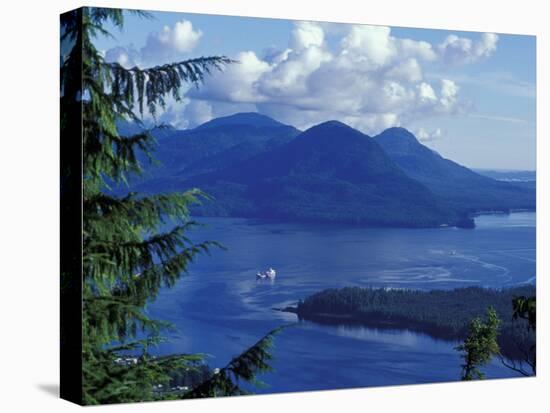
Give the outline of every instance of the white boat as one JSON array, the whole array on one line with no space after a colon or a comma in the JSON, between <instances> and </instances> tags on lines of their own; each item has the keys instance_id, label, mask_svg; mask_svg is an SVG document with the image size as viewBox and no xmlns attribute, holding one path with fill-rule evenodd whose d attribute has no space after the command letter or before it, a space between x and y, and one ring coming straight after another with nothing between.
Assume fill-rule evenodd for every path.
<instances>
[{"instance_id":1,"label":"white boat","mask_svg":"<svg viewBox=\"0 0 550 413\"><path fill-rule=\"evenodd\" d=\"M267 279L265 278L274 279L276 276L276 271L272 268L271 267L266 271L260 271L256 273L257 278L262 279Z\"/></svg>"}]
</instances>

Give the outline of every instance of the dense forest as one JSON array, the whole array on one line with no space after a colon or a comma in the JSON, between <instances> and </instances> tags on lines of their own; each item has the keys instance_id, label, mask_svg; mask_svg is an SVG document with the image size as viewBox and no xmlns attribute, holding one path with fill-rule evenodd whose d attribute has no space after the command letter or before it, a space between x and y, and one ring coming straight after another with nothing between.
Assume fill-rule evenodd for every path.
<instances>
[{"instance_id":1,"label":"dense forest","mask_svg":"<svg viewBox=\"0 0 550 413\"><path fill-rule=\"evenodd\" d=\"M296 312L300 318L325 323L360 323L379 328L407 328L427 333L435 337L452 340L462 340L467 336L469 325L472 319L483 316L489 306L493 307L501 321L498 340L503 356L513 359L523 357L519 350L527 348L534 344L534 332L528 332L526 320L513 319L513 299L519 296L532 296L536 293L534 286L523 286L501 290L472 287L449 290L434 290L430 291L349 287L338 289L328 289L310 296L299 302L297 307L291 310Z\"/></svg>"}]
</instances>

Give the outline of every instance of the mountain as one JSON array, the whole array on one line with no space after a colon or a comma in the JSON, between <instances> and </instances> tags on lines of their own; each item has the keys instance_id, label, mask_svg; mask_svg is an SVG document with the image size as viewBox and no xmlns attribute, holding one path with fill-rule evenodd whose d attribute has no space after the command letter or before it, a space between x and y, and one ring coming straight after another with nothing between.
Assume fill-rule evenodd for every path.
<instances>
[{"instance_id":1,"label":"mountain","mask_svg":"<svg viewBox=\"0 0 550 413\"><path fill-rule=\"evenodd\" d=\"M197 129L203 129L222 126L233 125L243 125L259 127L284 127L288 126L269 117L255 112L244 112L213 119L197 127Z\"/></svg>"},{"instance_id":2,"label":"mountain","mask_svg":"<svg viewBox=\"0 0 550 413\"><path fill-rule=\"evenodd\" d=\"M460 212L497 211L507 211L511 209L534 209L536 204L535 190L524 185L515 185L509 182L498 181L489 177L481 175L463 166L444 158L434 151L421 144L412 133L403 128L389 128L374 138L381 146L392 160L409 176L425 185L435 194L447 202L451 207Z\"/></svg>"},{"instance_id":3,"label":"mountain","mask_svg":"<svg viewBox=\"0 0 550 413\"><path fill-rule=\"evenodd\" d=\"M281 123L262 115L251 113L243 113L212 120L193 129L186 130L166 129L157 130L153 132L159 143L153 155L157 163L152 165L143 154L139 157L145 168L144 178L140 180L133 180L132 184L138 187L143 181L159 186L159 192L163 187L165 178L182 179L197 174L204 173L232 165L236 163L287 142L300 133L296 128ZM135 126L122 125L122 130L137 133Z\"/></svg>"},{"instance_id":4,"label":"mountain","mask_svg":"<svg viewBox=\"0 0 550 413\"><path fill-rule=\"evenodd\" d=\"M451 211L424 185L406 175L386 154L375 140L340 122L330 121L311 128L285 143L245 160L211 172L187 177L172 176L162 180L163 189L170 191L197 186L215 197L215 202L206 203L193 212L203 215L269 218L304 221L343 222L382 226L427 227L458 223L459 217ZM158 189L158 182L141 185L138 190L150 192Z\"/></svg>"},{"instance_id":5,"label":"mountain","mask_svg":"<svg viewBox=\"0 0 550 413\"><path fill-rule=\"evenodd\" d=\"M299 221L343 222L383 226L427 227L443 225L474 226L469 215L474 212L516 209L535 209L535 191L533 186L500 181L484 176L445 158L423 145L405 128L390 128L373 139L338 121L328 121L303 132L258 113L240 113L210 121L192 130L164 130L154 155L162 167L147 167L145 177L139 181L132 181L132 191L152 193L178 191L197 186L214 197L215 201L207 202L191 211L197 215L269 218Z\"/></svg>"}]
</instances>

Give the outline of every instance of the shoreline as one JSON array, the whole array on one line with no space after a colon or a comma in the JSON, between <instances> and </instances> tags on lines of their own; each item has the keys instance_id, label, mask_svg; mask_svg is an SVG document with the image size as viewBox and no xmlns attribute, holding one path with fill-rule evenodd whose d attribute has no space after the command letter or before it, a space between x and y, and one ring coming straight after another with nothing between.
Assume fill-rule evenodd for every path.
<instances>
[{"instance_id":1,"label":"shoreline","mask_svg":"<svg viewBox=\"0 0 550 413\"><path fill-rule=\"evenodd\" d=\"M283 225L287 224L308 226L315 225L320 225L328 227L341 228L343 227L348 228L383 229L394 230L407 229L416 230L457 228L458 229L476 229L475 218L486 216L505 215L511 215L517 213L536 213L536 209L515 209L507 211L483 211L471 213L467 216L474 221L474 227L469 227L465 228L460 226L449 224L442 224L431 226L410 226L388 225L359 224L350 222L324 221L318 221L306 220L298 221L273 218L245 217L241 216L219 215L203 215L191 214L190 218L199 220L204 219L230 219L246 221L253 225L264 225L276 224Z\"/></svg>"},{"instance_id":2,"label":"shoreline","mask_svg":"<svg viewBox=\"0 0 550 413\"><path fill-rule=\"evenodd\" d=\"M533 338L524 334L522 321L512 322L512 298L519 296L530 296L536 294L536 285L522 286L498 289L478 287L457 288L450 290L396 290L350 287L335 289L327 289L311 295L297 302L296 306L287 306L273 310L296 314L298 321L306 320L323 325L334 325L360 326L390 330L407 330L428 335L433 338L453 342L462 341L467 335L470 322L477 317L484 318L488 306L496 309L502 322L499 335L499 342L503 356L511 360L519 360L522 356L518 344L529 344Z\"/></svg>"}]
</instances>

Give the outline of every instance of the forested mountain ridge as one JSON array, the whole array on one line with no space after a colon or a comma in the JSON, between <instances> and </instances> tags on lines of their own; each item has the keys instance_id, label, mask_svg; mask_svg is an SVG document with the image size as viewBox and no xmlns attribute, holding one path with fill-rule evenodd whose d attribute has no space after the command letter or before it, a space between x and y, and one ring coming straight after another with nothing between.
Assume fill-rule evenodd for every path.
<instances>
[{"instance_id":1,"label":"forested mountain ridge","mask_svg":"<svg viewBox=\"0 0 550 413\"><path fill-rule=\"evenodd\" d=\"M394 161L411 177L424 184L437 195L449 203L452 207L465 212L492 211L507 211L511 209L536 209L535 189L508 182L499 181L477 173L455 162L444 158L436 152L421 144L412 133L403 128L389 128L374 138L382 147L390 157Z\"/></svg>"},{"instance_id":2,"label":"forested mountain ridge","mask_svg":"<svg viewBox=\"0 0 550 413\"><path fill-rule=\"evenodd\" d=\"M335 121L329 121L313 127L284 144L226 168L182 180L175 178L165 180L164 184L170 191L180 187L198 187L215 197L215 202L204 204L194 212L203 215L253 217L305 221L342 222L382 226L428 227L456 223L458 218L454 212L447 209L439 201L424 185L410 178L390 159L373 139L342 123ZM139 190L154 191L153 185L141 185Z\"/></svg>"},{"instance_id":3,"label":"forested mountain ridge","mask_svg":"<svg viewBox=\"0 0 550 413\"><path fill-rule=\"evenodd\" d=\"M236 123L219 124L187 130L162 130L156 133L165 135L159 141L154 157L159 164L147 167L146 177L166 177L171 176L182 177L205 172L232 164L286 142L300 133L294 127L281 124L277 125L252 125ZM147 160L142 159L143 164L148 165Z\"/></svg>"},{"instance_id":4,"label":"forested mountain ridge","mask_svg":"<svg viewBox=\"0 0 550 413\"><path fill-rule=\"evenodd\" d=\"M215 118L200 125L195 129L205 129L215 127L233 125L244 125L258 127L286 127L290 126L269 117L255 112L242 112L240 113L236 113L232 115L216 118Z\"/></svg>"},{"instance_id":5,"label":"forested mountain ridge","mask_svg":"<svg viewBox=\"0 0 550 413\"><path fill-rule=\"evenodd\" d=\"M193 209L193 213L199 215L268 218L299 221L340 222L382 226L428 227L444 225L471 227L474 223L468 216L472 213L489 210L534 209L534 191L530 188L496 180L481 175L445 158L423 145L405 128L391 128L372 138L338 121L327 121L303 132L258 113L240 113L215 119L193 129L164 131L154 156L162 166L148 168L144 179L131 185L138 190L150 193L176 191L197 186L215 199Z\"/></svg>"}]
</instances>

